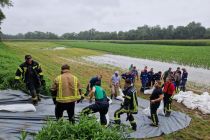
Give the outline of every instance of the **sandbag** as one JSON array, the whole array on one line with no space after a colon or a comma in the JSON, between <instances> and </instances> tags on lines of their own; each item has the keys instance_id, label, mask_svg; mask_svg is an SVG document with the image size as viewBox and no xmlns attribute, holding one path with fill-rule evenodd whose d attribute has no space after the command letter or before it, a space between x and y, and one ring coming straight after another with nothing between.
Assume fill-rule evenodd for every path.
<instances>
[{"instance_id":1,"label":"sandbag","mask_svg":"<svg viewBox=\"0 0 210 140\"><path fill-rule=\"evenodd\" d=\"M164 105L162 100L159 107L157 110L157 114L160 115L164 115L164 109L163 111ZM143 110L143 114L145 114L147 116L151 116L150 109L150 107L147 107L147 108Z\"/></svg>"},{"instance_id":2,"label":"sandbag","mask_svg":"<svg viewBox=\"0 0 210 140\"><path fill-rule=\"evenodd\" d=\"M123 97L124 95L121 88L119 88L119 96L116 97L116 99L121 101L124 102L124 98Z\"/></svg>"},{"instance_id":3,"label":"sandbag","mask_svg":"<svg viewBox=\"0 0 210 140\"><path fill-rule=\"evenodd\" d=\"M144 94L152 94L152 93L155 88L154 87L151 89L144 90Z\"/></svg>"},{"instance_id":4,"label":"sandbag","mask_svg":"<svg viewBox=\"0 0 210 140\"><path fill-rule=\"evenodd\" d=\"M192 110L197 109L203 113L204 114L210 114L210 96L208 92L204 92L204 93L200 95L196 94L191 91L183 92L182 91L178 93L179 94L174 95L173 99L174 99L179 103L183 103L187 108L192 109Z\"/></svg>"},{"instance_id":5,"label":"sandbag","mask_svg":"<svg viewBox=\"0 0 210 140\"><path fill-rule=\"evenodd\" d=\"M11 105L0 105L0 111L4 111L15 112L36 112L36 109L34 105L30 104L13 104Z\"/></svg>"}]
</instances>

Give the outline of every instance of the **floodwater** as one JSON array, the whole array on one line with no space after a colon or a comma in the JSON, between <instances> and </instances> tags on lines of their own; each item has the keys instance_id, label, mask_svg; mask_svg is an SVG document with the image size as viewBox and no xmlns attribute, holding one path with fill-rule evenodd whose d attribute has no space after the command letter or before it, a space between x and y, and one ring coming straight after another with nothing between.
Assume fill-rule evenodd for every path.
<instances>
[{"instance_id":1,"label":"floodwater","mask_svg":"<svg viewBox=\"0 0 210 140\"><path fill-rule=\"evenodd\" d=\"M135 58L124 56L117 55L105 54L106 55L98 56L93 56L85 57L84 59L87 61L93 62L99 64L107 64L112 65L116 67L119 67L123 69L128 69L131 64L132 64L137 67L137 68L139 71L143 70L144 66L148 66L148 69L153 68L154 68L154 72L162 71L162 72L166 71L170 66L174 72L175 71L177 67L186 68L186 69L188 72L188 79L189 81L203 85L210 85L210 70L209 70L202 68L198 68L187 66L185 66L177 64L164 62L149 60L147 59Z\"/></svg>"}]
</instances>

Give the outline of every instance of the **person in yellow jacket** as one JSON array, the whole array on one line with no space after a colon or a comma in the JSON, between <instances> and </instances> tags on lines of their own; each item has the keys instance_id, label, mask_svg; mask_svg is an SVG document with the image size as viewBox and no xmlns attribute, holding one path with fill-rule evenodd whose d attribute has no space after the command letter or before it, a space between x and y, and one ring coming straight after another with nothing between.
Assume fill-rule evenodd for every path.
<instances>
[{"instance_id":1,"label":"person in yellow jacket","mask_svg":"<svg viewBox=\"0 0 210 140\"><path fill-rule=\"evenodd\" d=\"M66 64L64 64L61 68L61 75L57 76L54 81L51 88L51 93L54 99L55 107L55 115L57 120L61 118L63 115L63 113L66 109L70 121L73 123L74 123L74 115L75 103L76 101L80 101L82 97L82 92L79 80L78 79L78 78L70 73L70 66Z\"/></svg>"}]
</instances>

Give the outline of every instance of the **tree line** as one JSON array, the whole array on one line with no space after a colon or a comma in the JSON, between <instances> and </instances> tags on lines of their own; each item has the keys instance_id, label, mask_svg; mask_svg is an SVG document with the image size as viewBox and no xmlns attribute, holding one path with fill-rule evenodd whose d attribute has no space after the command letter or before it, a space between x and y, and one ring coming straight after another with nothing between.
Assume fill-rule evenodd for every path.
<instances>
[{"instance_id":1,"label":"tree line","mask_svg":"<svg viewBox=\"0 0 210 140\"><path fill-rule=\"evenodd\" d=\"M41 31L28 32L24 34L20 33L16 35L11 35L3 34L2 37L4 39L57 39L78 40L150 40L171 39L210 39L210 28L206 28L199 23L197 23L193 21L188 24L188 25L184 26L180 26L174 27L173 25L169 25L168 27L153 26L144 25L128 31L110 32L102 32L98 31L95 29L91 29L86 31L82 31L78 33L72 32L74 33L64 33L64 34L60 36L50 32L39 32Z\"/></svg>"}]
</instances>

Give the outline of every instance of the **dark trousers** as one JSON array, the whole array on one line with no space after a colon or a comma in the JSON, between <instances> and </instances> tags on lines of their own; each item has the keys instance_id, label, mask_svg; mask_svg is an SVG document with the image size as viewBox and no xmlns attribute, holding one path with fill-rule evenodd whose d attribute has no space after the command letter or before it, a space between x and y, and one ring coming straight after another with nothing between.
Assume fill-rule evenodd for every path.
<instances>
[{"instance_id":1,"label":"dark trousers","mask_svg":"<svg viewBox=\"0 0 210 140\"><path fill-rule=\"evenodd\" d=\"M164 94L164 99L163 97L164 105L164 112L166 115L170 115L171 111L172 95L165 93Z\"/></svg>"},{"instance_id":2,"label":"dark trousers","mask_svg":"<svg viewBox=\"0 0 210 140\"><path fill-rule=\"evenodd\" d=\"M175 81L176 90L176 94L178 92L180 84L180 81Z\"/></svg>"},{"instance_id":3,"label":"dark trousers","mask_svg":"<svg viewBox=\"0 0 210 140\"><path fill-rule=\"evenodd\" d=\"M83 113L87 115L91 113L95 113L98 112L100 113L100 119L101 125L105 125L107 124L107 120L105 115L108 113L109 105L109 103L108 102L102 101L103 102L96 101L95 104L89 105L91 106L85 107L82 111Z\"/></svg>"},{"instance_id":4,"label":"dark trousers","mask_svg":"<svg viewBox=\"0 0 210 140\"><path fill-rule=\"evenodd\" d=\"M37 83L39 82L35 82L31 81L31 82L26 83L26 87L29 91L31 96L32 96L32 100L35 101L37 101L39 97L40 91L41 86Z\"/></svg>"},{"instance_id":5,"label":"dark trousers","mask_svg":"<svg viewBox=\"0 0 210 140\"><path fill-rule=\"evenodd\" d=\"M152 86L154 86L155 82L155 80L152 80Z\"/></svg>"},{"instance_id":6,"label":"dark trousers","mask_svg":"<svg viewBox=\"0 0 210 140\"><path fill-rule=\"evenodd\" d=\"M153 123L153 124L157 126L159 122L157 114L157 109L159 108L160 104L161 103L152 103L154 104L150 104L150 107L151 119Z\"/></svg>"},{"instance_id":7,"label":"dark trousers","mask_svg":"<svg viewBox=\"0 0 210 140\"><path fill-rule=\"evenodd\" d=\"M182 80L180 86L180 90L184 92L185 92L186 88L186 84L187 80Z\"/></svg>"},{"instance_id":8,"label":"dark trousers","mask_svg":"<svg viewBox=\"0 0 210 140\"><path fill-rule=\"evenodd\" d=\"M141 92L145 92L143 91L147 89L147 85L148 81L144 80L141 81L142 85L140 91Z\"/></svg>"},{"instance_id":9,"label":"dark trousers","mask_svg":"<svg viewBox=\"0 0 210 140\"><path fill-rule=\"evenodd\" d=\"M121 107L121 108L115 111L114 116L115 123L120 124L121 122L120 117L122 114L127 113L127 121L128 119L130 123L134 130L135 128L136 130L137 125L134 118L132 114L133 113L123 107Z\"/></svg>"},{"instance_id":10,"label":"dark trousers","mask_svg":"<svg viewBox=\"0 0 210 140\"><path fill-rule=\"evenodd\" d=\"M75 102L65 103L61 103L57 102L55 108L55 115L57 120L58 120L63 117L63 113L66 109L69 118L69 122L70 121L74 123L74 114L75 106Z\"/></svg>"}]
</instances>

